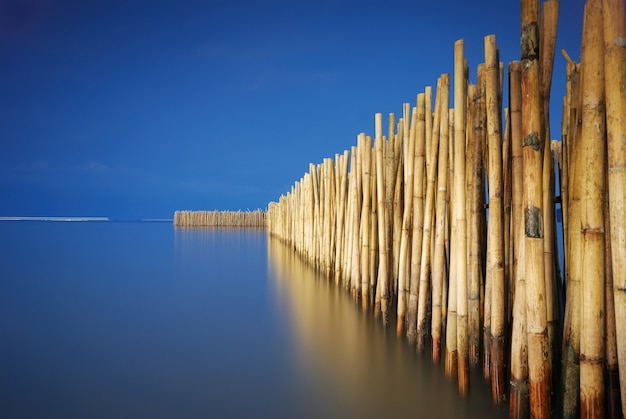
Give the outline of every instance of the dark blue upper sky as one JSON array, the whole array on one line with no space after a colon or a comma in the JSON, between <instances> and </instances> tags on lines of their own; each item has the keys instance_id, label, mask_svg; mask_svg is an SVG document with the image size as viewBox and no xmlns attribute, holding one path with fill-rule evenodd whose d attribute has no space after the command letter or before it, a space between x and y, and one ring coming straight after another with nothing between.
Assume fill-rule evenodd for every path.
<instances>
[{"instance_id":1,"label":"dark blue upper sky","mask_svg":"<svg viewBox=\"0 0 626 419\"><path fill-rule=\"evenodd\" d=\"M354 145L359 132L373 133L375 112L402 114L402 102L415 103L415 97L443 73L453 73L453 41L464 37L471 82L475 82L476 66L484 60L483 36L495 33L504 63L519 58L519 2L495 0L423 2L386 0L234 1L0 0L0 216L75 215L107 216L115 218L170 217L175 209L257 209L276 199L307 171L309 162L317 163ZM559 138L560 106L565 84L565 61L559 51L563 46L574 60L579 61L583 0L562 1L552 93L553 138Z\"/></svg>"}]
</instances>

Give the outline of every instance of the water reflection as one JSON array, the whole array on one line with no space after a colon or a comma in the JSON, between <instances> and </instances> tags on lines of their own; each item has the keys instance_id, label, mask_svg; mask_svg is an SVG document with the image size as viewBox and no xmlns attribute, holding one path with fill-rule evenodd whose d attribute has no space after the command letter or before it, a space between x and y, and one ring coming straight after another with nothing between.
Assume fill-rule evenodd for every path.
<instances>
[{"instance_id":1,"label":"water reflection","mask_svg":"<svg viewBox=\"0 0 626 419\"><path fill-rule=\"evenodd\" d=\"M268 258L269 278L279 299L286 305L294 340L295 359L299 369L310 383L310 389L326 406L326 414L336 417L419 417L464 418L507 417L506 408L495 409L490 403L490 391L476 370L473 378L470 398L460 398L454 381L445 378L442 365L432 366L429 356L416 356L413 347L396 337L393 330L385 330L379 320L369 313L362 313L347 292L328 281L304 263L290 248L273 238L268 238Z\"/></svg>"}]
</instances>

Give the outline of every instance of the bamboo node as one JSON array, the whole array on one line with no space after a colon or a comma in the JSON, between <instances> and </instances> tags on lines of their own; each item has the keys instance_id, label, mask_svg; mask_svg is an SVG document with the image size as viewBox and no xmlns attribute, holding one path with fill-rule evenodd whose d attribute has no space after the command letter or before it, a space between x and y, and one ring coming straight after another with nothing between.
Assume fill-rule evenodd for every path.
<instances>
[{"instance_id":1,"label":"bamboo node","mask_svg":"<svg viewBox=\"0 0 626 419\"><path fill-rule=\"evenodd\" d=\"M543 219L541 210L538 208L533 206L529 208L525 208L524 213L524 217L525 233L526 237L531 238L543 238Z\"/></svg>"},{"instance_id":2,"label":"bamboo node","mask_svg":"<svg viewBox=\"0 0 626 419\"><path fill-rule=\"evenodd\" d=\"M529 146L535 151L540 151L541 147L538 132L533 132L526 137L525 136L523 145L524 147Z\"/></svg>"}]
</instances>

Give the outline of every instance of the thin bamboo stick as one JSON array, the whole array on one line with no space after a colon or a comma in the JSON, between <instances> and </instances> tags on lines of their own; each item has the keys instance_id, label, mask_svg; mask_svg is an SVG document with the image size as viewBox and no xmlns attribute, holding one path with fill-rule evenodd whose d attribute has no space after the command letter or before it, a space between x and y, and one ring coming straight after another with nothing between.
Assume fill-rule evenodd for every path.
<instances>
[{"instance_id":1,"label":"thin bamboo stick","mask_svg":"<svg viewBox=\"0 0 626 419\"><path fill-rule=\"evenodd\" d=\"M363 134L359 134L359 140L361 150L362 168L363 204L361 214L361 229L362 233L361 248L361 292L362 306L364 310L368 310L370 299L370 289L369 285L370 277L370 252L369 248L370 242L370 234L371 196L371 187L370 183L371 179L371 158L372 138Z\"/></svg>"},{"instance_id":2,"label":"thin bamboo stick","mask_svg":"<svg viewBox=\"0 0 626 419\"><path fill-rule=\"evenodd\" d=\"M378 281L380 288L380 310L382 314L383 324L386 328L389 322L389 289L388 254L387 227L386 218L388 214L387 207L385 183L385 168L383 158L384 139L379 135L382 131L382 114L376 113L376 130L375 147L376 151L377 197L378 233L379 241L378 245L379 249Z\"/></svg>"}]
</instances>

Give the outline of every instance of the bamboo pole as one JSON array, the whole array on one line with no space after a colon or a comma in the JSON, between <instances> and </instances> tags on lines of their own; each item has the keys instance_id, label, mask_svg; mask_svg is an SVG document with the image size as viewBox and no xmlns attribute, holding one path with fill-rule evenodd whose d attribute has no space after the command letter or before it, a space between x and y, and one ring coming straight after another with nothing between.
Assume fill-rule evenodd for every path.
<instances>
[{"instance_id":1,"label":"bamboo pole","mask_svg":"<svg viewBox=\"0 0 626 419\"><path fill-rule=\"evenodd\" d=\"M443 311L445 262L444 245L446 222L446 202L447 188L449 133L449 96L450 74L442 74L441 79L441 94L439 115L440 123L438 142L439 148L437 169L437 182L435 224L435 243L433 255L432 282L432 324L431 331L433 350L433 357L438 356L438 351L441 346L441 338L443 319ZM456 348L449 347L447 342L446 358L450 357L446 365L456 365L456 359L451 358L456 356ZM419 307L418 309L418 336L419 334ZM448 369L447 373L451 375L452 371Z\"/></svg>"},{"instance_id":2,"label":"bamboo pole","mask_svg":"<svg viewBox=\"0 0 626 419\"><path fill-rule=\"evenodd\" d=\"M419 284L416 350L421 353L425 348L428 331L428 316L431 278L432 256L434 247L432 243L434 236L433 232L435 223L435 201L438 165L436 163L439 159L440 132L442 108L441 104L443 92L443 75L438 79L435 100L435 111L433 120L430 151L427 157L427 178L424 217L424 225L422 243L422 252L420 265ZM440 330L438 330L439 338L432 337L432 358L434 362L438 362L441 348ZM434 297L434 289L431 293Z\"/></svg>"},{"instance_id":3,"label":"bamboo pole","mask_svg":"<svg viewBox=\"0 0 626 419\"><path fill-rule=\"evenodd\" d=\"M524 210L525 242L525 273L527 296L527 330L530 397L530 408L531 416L546 417L550 416L551 373L549 358L550 351L547 333L547 328L543 239L543 210L542 164L543 138L541 138L541 109L539 79L539 39L538 28L539 4L537 0L521 0L521 47L522 69L522 127L524 142L523 152L524 192L523 206Z\"/></svg>"},{"instance_id":4,"label":"bamboo pole","mask_svg":"<svg viewBox=\"0 0 626 419\"><path fill-rule=\"evenodd\" d=\"M376 151L377 197L378 233L379 241L378 245L379 249L378 281L380 288L380 310L382 314L383 324L386 327L389 321L389 287L388 256L387 227L386 218L388 213L387 208L385 182L385 171L383 149L385 145L384 140L380 134L382 131L382 114L376 113L376 130L375 147Z\"/></svg>"},{"instance_id":5,"label":"bamboo pole","mask_svg":"<svg viewBox=\"0 0 626 419\"><path fill-rule=\"evenodd\" d=\"M468 95L470 100L468 104L468 123L472 128L468 129L466 179L467 189L467 236L468 266L467 270L468 282L468 325L469 361L471 366L478 366L480 362L480 330L481 320L480 316L481 306L480 295L482 270L481 253L481 239L480 235L481 225L484 218L484 201L482 197L482 190L484 186L484 181L482 164L482 100L479 87L471 84L468 88Z\"/></svg>"},{"instance_id":6,"label":"bamboo pole","mask_svg":"<svg viewBox=\"0 0 626 419\"><path fill-rule=\"evenodd\" d=\"M610 230L613 282L613 293L616 327L616 340L620 387L622 416L626 418L626 328L618 322L626 320L626 223L623 218L626 211L626 133L626 42L626 0L604 0L604 55L605 75L608 157L608 184L610 223Z\"/></svg>"},{"instance_id":7,"label":"bamboo pole","mask_svg":"<svg viewBox=\"0 0 626 419\"><path fill-rule=\"evenodd\" d=\"M408 124L408 114L410 110L410 104L404 103L404 115L403 119L404 123L404 148L403 152L404 182L404 204L402 224L402 232L400 244L399 265L399 272L398 279L399 287L396 334L399 336L405 333L405 320L408 303L408 298L410 283L410 253L411 233L413 229L413 188L415 149L415 140L417 120L417 108L412 113L410 127Z\"/></svg>"},{"instance_id":8,"label":"bamboo pole","mask_svg":"<svg viewBox=\"0 0 626 419\"><path fill-rule=\"evenodd\" d=\"M466 207L466 121L467 81L465 68L464 45L464 40L456 40L454 51L454 141L452 194L451 207L452 214L451 221L451 230L450 253L451 258L450 277L454 275L456 286L456 295L451 295L451 299L456 299L457 317L456 334L458 357L458 382L460 394L467 394L469 390L469 349L467 319L468 314L467 259L467 230Z\"/></svg>"},{"instance_id":9,"label":"bamboo pole","mask_svg":"<svg viewBox=\"0 0 626 419\"><path fill-rule=\"evenodd\" d=\"M581 232L582 278L582 312L580 350L580 405L581 417L604 417L604 385L603 368L605 352L604 327L605 316L604 289L605 274L604 265L604 227L603 212L606 135L605 127L604 62L602 7L602 0L588 0L585 9L586 18L583 33L583 43L585 47L581 55L582 70L585 75L585 83L582 87L582 128L580 142L582 156L581 165L576 169L582 171Z\"/></svg>"},{"instance_id":10,"label":"bamboo pole","mask_svg":"<svg viewBox=\"0 0 626 419\"><path fill-rule=\"evenodd\" d=\"M361 302L364 310L369 309L370 296L369 298L370 290L369 284L370 278L370 252L369 248L370 242L370 236L371 194L371 187L370 183L371 177L371 157L372 139L363 133L359 135L359 140L361 150L362 168L363 204L361 214L361 229L362 233L361 248Z\"/></svg>"},{"instance_id":11,"label":"bamboo pole","mask_svg":"<svg viewBox=\"0 0 626 419\"><path fill-rule=\"evenodd\" d=\"M490 368L492 387L492 394L495 404L504 401L506 375L504 369L505 328L505 307L503 235L503 191L502 168L502 147L500 113L498 97L499 75L499 63L495 35L490 35L485 38L486 93L487 129L489 156L489 171L488 175L489 193L489 210L487 252L487 275L491 284L491 305Z\"/></svg>"},{"instance_id":12,"label":"bamboo pole","mask_svg":"<svg viewBox=\"0 0 626 419\"><path fill-rule=\"evenodd\" d=\"M509 91L511 131L512 159L512 205L513 247L512 252L513 280L515 281L512 325L510 371L510 406L509 413L510 417L522 419L529 416L528 396L529 398L526 329L526 287L523 270L524 266L523 240L524 234L522 204L521 200L522 190L522 132L521 123L521 68L519 60L509 63Z\"/></svg>"},{"instance_id":13,"label":"bamboo pole","mask_svg":"<svg viewBox=\"0 0 626 419\"><path fill-rule=\"evenodd\" d=\"M568 73L570 127L569 125L566 147L568 181L567 185L568 197L566 204L567 224L566 233L564 237L566 270L566 294L562 344L561 379L563 418L573 418L578 416L580 394L579 390L580 376L579 364L580 346L581 296L580 284L581 276L580 233L580 209L581 187L580 173L575 169L579 164L579 131L578 120L580 105L579 87L582 83L582 75L578 66L568 59L567 69Z\"/></svg>"},{"instance_id":14,"label":"bamboo pole","mask_svg":"<svg viewBox=\"0 0 626 419\"><path fill-rule=\"evenodd\" d=\"M556 336L560 333L559 326L560 308L558 304L557 289L557 271L556 267L557 261L554 250L556 242L556 219L554 197L555 193L554 170L554 161L551 149L550 122L549 114L550 102L550 95L560 4L558 0L546 0L542 3L539 32L540 38L540 93L542 104L542 112L541 116L543 125L541 137L545 139L544 143L543 168L543 197L544 217L544 274L546 293L546 312L549 348L550 348L549 361L553 370L553 359L556 343ZM553 385L557 384L553 379Z\"/></svg>"},{"instance_id":15,"label":"bamboo pole","mask_svg":"<svg viewBox=\"0 0 626 419\"><path fill-rule=\"evenodd\" d=\"M420 263L422 251L422 242L424 223L424 188L426 143L425 128L426 96L430 95L430 91L417 94L415 141L415 153L413 173L413 188L412 192L413 206L413 225L411 249L409 299L407 319L407 335L409 342L414 342L417 328L417 318L419 291L419 285ZM433 112L429 108L427 112ZM430 97L428 105L430 106Z\"/></svg>"}]
</instances>

